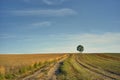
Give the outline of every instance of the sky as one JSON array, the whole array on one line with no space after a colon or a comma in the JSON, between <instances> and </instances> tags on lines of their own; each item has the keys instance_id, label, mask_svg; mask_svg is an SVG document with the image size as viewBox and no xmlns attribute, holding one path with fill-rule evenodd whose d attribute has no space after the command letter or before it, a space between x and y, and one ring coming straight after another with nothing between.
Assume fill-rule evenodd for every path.
<instances>
[{"instance_id":1,"label":"sky","mask_svg":"<svg viewBox=\"0 0 120 80\"><path fill-rule=\"evenodd\" d=\"M79 45L83 45L85 50L83 51L89 53L96 52L100 53L101 52L115 52L120 52L120 5L120 0L0 0L0 53L6 53L4 54L11 53L60 53L64 52L66 53L73 52L77 52L75 48Z\"/></svg>"}]
</instances>

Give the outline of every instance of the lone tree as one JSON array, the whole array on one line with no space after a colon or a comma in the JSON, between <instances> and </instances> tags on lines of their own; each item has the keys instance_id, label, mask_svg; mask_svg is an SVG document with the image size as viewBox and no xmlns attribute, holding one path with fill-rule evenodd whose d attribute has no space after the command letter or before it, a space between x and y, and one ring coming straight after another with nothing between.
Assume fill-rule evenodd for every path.
<instances>
[{"instance_id":1,"label":"lone tree","mask_svg":"<svg viewBox=\"0 0 120 80\"><path fill-rule=\"evenodd\" d=\"M77 48L77 52L78 50L81 54L84 50L84 47L82 45L78 45Z\"/></svg>"}]
</instances>

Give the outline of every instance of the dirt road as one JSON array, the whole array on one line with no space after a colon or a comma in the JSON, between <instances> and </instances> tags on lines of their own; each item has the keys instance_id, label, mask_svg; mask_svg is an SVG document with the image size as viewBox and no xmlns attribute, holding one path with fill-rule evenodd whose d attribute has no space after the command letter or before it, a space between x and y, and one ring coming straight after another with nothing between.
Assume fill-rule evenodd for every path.
<instances>
[{"instance_id":1,"label":"dirt road","mask_svg":"<svg viewBox=\"0 0 120 80\"><path fill-rule=\"evenodd\" d=\"M59 61L50 69L48 73L47 78L46 80L58 80L56 78L56 74L60 73L59 72L59 67L62 65L63 61L67 58L65 58Z\"/></svg>"},{"instance_id":2,"label":"dirt road","mask_svg":"<svg viewBox=\"0 0 120 80\"><path fill-rule=\"evenodd\" d=\"M57 80L56 77L56 73L59 68L61 64L66 58L64 58L58 61L54 64L52 64L41 69L26 77L20 80ZM47 71L47 74L43 74L44 71ZM37 77L41 75L42 75L42 77Z\"/></svg>"}]
</instances>

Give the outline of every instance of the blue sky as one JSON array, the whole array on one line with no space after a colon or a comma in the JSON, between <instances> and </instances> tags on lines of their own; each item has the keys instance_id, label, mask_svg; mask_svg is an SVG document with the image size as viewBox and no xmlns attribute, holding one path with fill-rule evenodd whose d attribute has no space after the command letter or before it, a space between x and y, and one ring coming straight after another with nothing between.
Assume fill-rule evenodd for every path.
<instances>
[{"instance_id":1,"label":"blue sky","mask_svg":"<svg viewBox=\"0 0 120 80\"><path fill-rule=\"evenodd\" d=\"M76 52L76 47L77 45L82 44L85 48L85 52L120 52L120 5L120 0L16 0L0 0L0 53L36 53L67 52Z\"/></svg>"}]
</instances>

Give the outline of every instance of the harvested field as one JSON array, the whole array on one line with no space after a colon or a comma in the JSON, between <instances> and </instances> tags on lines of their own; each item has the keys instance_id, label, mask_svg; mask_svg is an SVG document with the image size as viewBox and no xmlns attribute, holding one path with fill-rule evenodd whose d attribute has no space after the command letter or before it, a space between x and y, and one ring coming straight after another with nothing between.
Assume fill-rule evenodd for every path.
<instances>
[{"instance_id":1,"label":"harvested field","mask_svg":"<svg viewBox=\"0 0 120 80\"><path fill-rule=\"evenodd\" d=\"M102 54L79 54L73 53L71 54L37 54L31 55L33 54L25 55L0 55L0 63L1 67L0 68L1 74L0 79L3 80L41 80L120 80L120 54ZM7 72L7 70L11 72L12 73ZM18 73L17 71L18 69ZM15 67L17 68L14 68Z\"/></svg>"}]
</instances>

